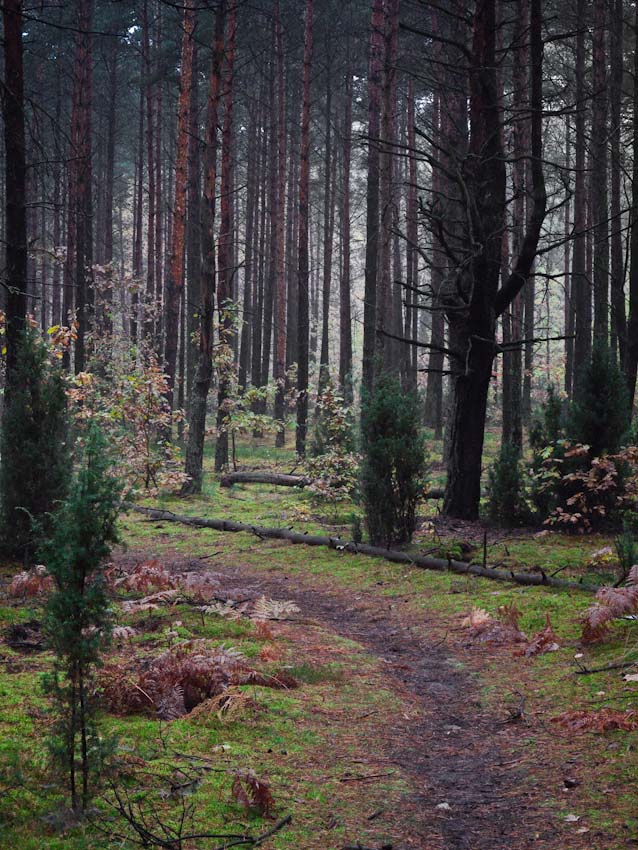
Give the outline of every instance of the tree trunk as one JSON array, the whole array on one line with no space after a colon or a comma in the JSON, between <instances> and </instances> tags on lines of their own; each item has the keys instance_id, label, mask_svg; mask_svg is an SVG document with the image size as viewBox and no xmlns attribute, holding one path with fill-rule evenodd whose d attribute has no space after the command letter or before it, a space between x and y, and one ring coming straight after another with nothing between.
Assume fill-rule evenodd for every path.
<instances>
[{"instance_id":1,"label":"tree trunk","mask_svg":"<svg viewBox=\"0 0 638 850\"><path fill-rule=\"evenodd\" d=\"M305 456L308 409L309 347L309 265L308 242L309 218L310 137L310 93L313 46L313 0L306 0L304 43L303 97L301 123L300 162L299 199L298 308L298 337L297 360L298 365L296 447L297 455Z\"/></svg>"},{"instance_id":2,"label":"tree trunk","mask_svg":"<svg viewBox=\"0 0 638 850\"><path fill-rule=\"evenodd\" d=\"M187 287L185 302L186 360L186 383L187 399L191 396L197 363L197 347L194 340L197 332L202 295L201 288L201 176L200 172L201 154L198 89L197 81L198 71L198 47L196 39L193 46L193 84L190 104L188 152L188 194L186 249Z\"/></svg>"},{"instance_id":3,"label":"tree trunk","mask_svg":"<svg viewBox=\"0 0 638 850\"><path fill-rule=\"evenodd\" d=\"M482 455L487 402L495 348L496 322L523 288L533 265L546 209L546 196L542 162L542 33L541 0L531 0L530 31L531 87L531 168L533 204L520 250L509 276L499 289L506 186L496 74L495 36L496 32L495 0L478 0L475 13L470 80L470 158L468 162L467 186L470 198L471 234L481 247L480 253L474 247L467 269L458 276L458 286L462 288L461 300L449 301L450 348L453 353L453 392L448 459L448 474L443 511L448 515L468 519L478 517ZM458 309L466 300L467 309Z\"/></svg>"},{"instance_id":4,"label":"tree trunk","mask_svg":"<svg viewBox=\"0 0 638 850\"><path fill-rule=\"evenodd\" d=\"M220 203L220 225L218 249L219 270L218 277L217 303L220 345L226 352L219 357L217 411L217 437L215 449L215 471L219 472L228 465L228 404L231 392L233 363L232 352L234 321L232 298L233 265L234 261L232 224L232 162L235 40L237 27L237 0L230 0L223 79L224 87L224 116L222 129Z\"/></svg>"},{"instance_id":5,"label":"tree trunk","mask_svg":"<svg viewBox=\"0 0 638 850\"><path fill-rule=\"evenodd\" d=\"M594 0L594 22L592 43L593 57L593 87L591 147L592 159L591 180L590 189L594 227L593 263L594 267L594 340L608 344L609 326L609 244L607 174L607 83L605 37L606 15L606 0Z\"/></svg>"},{"instance_id":6,"label":"tree trunk","mask_svg":"<svg viewBox=\"0 0 638 850\"><path fill-rule=\"evenodd\" d=\"M285 399L286 343L286 297L285 252L285 229L286 133L285 89L283 35L279 1L277 0L276 9L275 40L277 64L277 92L278 114L277 151L277 213L275 227L276 255L276 312L274 332L275 336L274 376L275 382L275 395L274 416L278 426L275 443L277 447L283 447L285 443L285 421L284 417Z\"/></svg>"},{"instance_id":7,"label":"tree trunk","mask_svg":"<svg viewBox=\"0 0 638 850\"><path fill-rule=\"evenodd\" d=\"M151 58L150 33L150 24L148 12L148 0L143 0L142 9L142 50L145 84L147 163L148 182L147 245L146 288L144 324L145 335L149 341L153 342L155 320L154 316L155 304L157 296L155 286L155 257L156 253L155 238L155 219L156 215L155 204L156 198L155 175L155 155L159 156L161 152L154 150L154 101L153 70Z\"/></svg>"},{"instance_id":8,"label":"tree trunk","mask_svg":"<svg viewBox=\"0 0 638 850\"><path fill-rule=\"evenodd\" d=\"M633 109L633 157L630 244L629 303L629 310L627 336L627 360L626 371L631 411L633 411L635 401L638 366L638 40L634 48ZM638 4L636 4L635 27L638 33Z\"/></svg>"},{"instance_id":9,"label":"tree trunk","mask_svg":"<svg viewBox=\"0 0 638 850\"><path fill-rule=\"evenodd\" d=\"M201 251L202 263L201 272L202 302L200 311L199 357L190 400L189 435L185 455L185 473L190 477L181 490L185 493L200 493L202 488L203 461L207 402L212 376L214 299L216 277L215 232L218 118L221 84L221 65L225 47L224 34L226 3L221 1L216 13L212 63L209 84L204 154L204 182L202 204L201 236L202 242Z\"/></svg>"},{"instance_id":10,"label":"tree trunk","mask_svg":"<svg viewBox=\"0 0 638 850\"><path fill-rule=\"evenodd\" d=\"M339 294L340 298L339 323L339 384L346 404L352 403L353 395L352 354L352 340L350 286L351 263L350 182L352 138L352 73L348 57L345 88L345 113L343 135L342 162L342 198L341 209L342 263Z\"/></svg>"},{"instance_id":11,"label":"tree trunk","mask_svg":"<svg viewBox=\"0 0 638 850\"><path fill-rule=\"evenodd\" d=\"M575 336L574 345L574 365L572 381L572 389L576 386L580 371L588 363L591 352L591 292L586 260L587 236L587 197L585 184L586 146L585 128L586 120L585 89L585 38L586 0L577 0L576 20L584 24L577 29L575 74L576 88L576 108L574 141L575 173L574 194L573 198L574 238L572 254L571 294L574 305Z\"/></svg>"},{"instance_id":12,"label":"tree trunk","mask_svg":"<svg viewBox=\"0 0 638 850\"><path fill-rule=\"evenodd\" d=\"M189 137L190 101L193 84L193 65L194 43L193 36L195 17L193 0L185 0L181 57L180 87L178 103L174 193L169 272L167 285L165 319L166 335L165 360L168 384L167 401L172 411L176 374L179 312L184 279L185 235L186 213L187 173Z\"/></svg>"},{"instance_id":13,"label":"tree trunk","mask_svg":"<svg viewBox=\"0 0 638 850\"><path fill-rule=\"evenodd\" d=\"M22 0L5 0L2 11L4 35L4 58L5 68L2 110L4 130L5 164L5 278L7 287L6 308L6 381L7 395L11 394L17 362L17 351L24 328L27 294L26 174L23 49L22 35L23 31Z\"/></svg>"},{"instance_id":14,"label":"tree trunk","mask_svg":"<svg viewBox=\"0 0 638 850\"><path fill-rule=\"evenodd\" d=\"M370 41L370 53L368 79L368 121L366 197L366 225L364 323L362 381L362 388L369 393L372 392L374 382L377 320L377 300L379 237L379 206L380 160L379 142L380 132L380 91L383 43L383 0L372 0L372 19Z\"/></svg>"},{"instance_id":15,"label":"tree trunk","mask_svg":"<svg viewBox=\"0 0 638 850\"><path fill-rule=\"evenodd\" d=\"M623 75L623 0L613 0L613 11L611 15L611 69L609 90L610 94L611 142L610 181L611 194L610 203L611 225L611 275L610 279L611 291L612 341L621 366L625 364L627 336L625 303L623 241L622 234L621 191L621 158L620 154L621 136L621 110Z\"/></svg>"}]
</instances>

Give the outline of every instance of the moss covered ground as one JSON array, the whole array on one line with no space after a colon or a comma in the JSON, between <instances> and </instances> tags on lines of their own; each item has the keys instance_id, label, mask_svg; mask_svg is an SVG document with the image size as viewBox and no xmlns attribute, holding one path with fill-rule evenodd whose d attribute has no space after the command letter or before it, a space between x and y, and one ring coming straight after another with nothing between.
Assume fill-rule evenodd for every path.
<instances>
[{"instance_id":1,"label":"moss covered ground","mask_svg":"<svg viewBox=\"0 0 638 850\"><path fill-rule=\"evenodd\" d=\"M590 594L523 587L420 570L325 548L307 547L154 521L130 512L121 519L122 542L129 553L169 562L177 558L202 559L212 571L245 570L249 575L280 575L345 599L360 599L392 610L392 615L434 644L443 643L463 669L477 679L483 709L507 723L522 694L522 717L508 727L508 746L538 786L538 805L569 834L556 847L585 847L616 850L638 843L635 789L638 776L638 731L574 732L557 725L552 719L568 710L633 710L638 700L638 682L624 680L629 666L583 676L576 671L638 660L636 623L628 619L615 625L610 640L595 646L580 645L580 617L593 600ZM381 740L389 718L415 710L408 694L390 684L379 658L315 620L272 624L266 637L251 621L200 615L192 606L180 605L125 619L140 630L125 652L162 652L177 629L179 639L204 638L212 644L233 645L266 671L284 666L297 680L300 687L285 691L244 685L247 703L226 717L214 711L163 723L151 717L101 716L103 734L116 737L116 757L136 763L161 790L175 773L205 766L186 803L193 804L198 831L261 833L274 822L244 808L231 795L234 773L251 769L272 788L275 819L292 813L293 821L269 840L267 847L333 850L358 841L365 846L416 846L408 815L400 815L411 781L372 740ZM52 661L46 651L27 654L0 645L0 846L81 850L129 846L100 833L102 826L115 830L115 822L98 796L92 816L80 825L67 819L60 779L50 773L45 742L52 715L40 684ZM167 495L147 503L180 513L348 535L356 505L317 505L307 492L250 485L223 490L209 471L202 497L185 499ZM591 566L591 555L612 542L604 537L574 537L538 530L509 533L487 528L488 563L585 578L603 583L613 576L612 566ZM551 621L561 649L529 659L515 654L516 647L471 643L461 620L477 607L494 615L513 602L521 613L520 626L530 636ZM427 504L414 545L416 551L452 552L470 541L473 557L482 558L485 528L436 523L435 505ZM41 618L40 602L9 599L4 591L0 600L0 628ZM291 469L294 460L256 441L240 447L240 462ZM159 809L169 818L183 803L160 795ZM1 583L5 591L13 568L5 566ZM115 661L122 649L111 649Z\"/></svg>"}]
</instances>

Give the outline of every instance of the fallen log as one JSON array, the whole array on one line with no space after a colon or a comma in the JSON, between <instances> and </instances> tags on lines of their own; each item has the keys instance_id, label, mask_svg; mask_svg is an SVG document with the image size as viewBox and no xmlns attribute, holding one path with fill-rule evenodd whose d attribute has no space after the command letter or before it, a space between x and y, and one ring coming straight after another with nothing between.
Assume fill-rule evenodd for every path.
<instances>
[{"instance_id":1,"label":"fallen log","mask_svg":"<svg viewBox=\"0 0 638 850\"><path fill-rule=\"evenodd\" d=\"M157 521L174 522L198 528L207 528L224 532L242 532L251 533L262 539L281 539L296 544L315 546L325 546L343 552L381 558L394 563L399 563L423 569L481 577L528 586L535 586L595 592L598 588L588 586L578 582L571 582L554 578L545 574L541 569L540 573L520 573L448 559L441 559L349 541L340 538L302 533L283 528L263 527L230 520L211 519L181 515L169 511L126 504L125 508L150 517Z\"/></svg>"},{"instance_id":2,"label":"fallen log","mask_svg":"<svg viewBox=\"0 0 638 850\"><path fill-rule=\"evenodd\" d=\"M236 484L246 484L253 483L277 486L297 487L302 488L312 484L312 479L305 476L296 474L259 471L240 471L223 474L220 478L220 487L228 488ZM427 500L442 499L445 491L441 488L434 488L423 493L423 498Z\"/></svg>"},{"instance_id":3,"label":"fallen log","mask_svg":"<svg viewBox=\"0 0 638 850\"><path fill-rule=\"evenodd\" d=\"M263 472L254 471L250 472L234 472L222 475L220 479L220 486L225 488L230 487L235 484L253 483L257 483L280 486L297 487L302 488L312 483L310 479L302 475L271 472Z\"/></svg>"}]
</instances>

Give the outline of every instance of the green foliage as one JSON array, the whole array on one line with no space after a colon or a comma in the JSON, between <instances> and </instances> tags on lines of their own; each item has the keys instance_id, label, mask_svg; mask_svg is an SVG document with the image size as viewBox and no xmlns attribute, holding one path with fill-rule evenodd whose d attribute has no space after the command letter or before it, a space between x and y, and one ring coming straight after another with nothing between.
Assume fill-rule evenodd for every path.
<instances>
[{"instance_id":1,"label":"green foliage","mask_svg":"<svg viewBox=\"0 0 638 850\"><path fill-rule=\"evenodd\" d=\"M111 627L108 602L101 567L117 537L116 527L121 486L110 473L111 462L107 455L105 440L94 424L88 431L82 460L72 482L68 496L53 516L51 536L42 546L40 555L55 583L55 589L47 603L45 628L49 644L55 656L53 673L45 679L45 689L55 700L57 719L51 731L50 747L54 762L67 779L72 808L77 811L85 809L90 796L92 778L101 766L104 749L95 724L95 693L92 684L93 671L99 662L101 649L108 643Z\"/></svg>"},{"instance_id":2,"label":"green foliage","mask_svg":"<svg viewBox=\"0 0 638 850\"><path fill-rule=\"evenodd\" d=\"M554 444L564 437L564 405L553 384L549 384L547 388L547 396L530 429L530 445L536 451L548 445Z\"/></svg>"},{"instance_id":3,"label":"green foliage","mask_svg":"<svg viewBox=\"0 0 638 850\"><path fill-rule=\"evenodd\" d=\"M420 414L417 395L403 392L398 381L391 376L381 375L371 397L363 397L361 427L363 463L360 478L361 493L367 530L372 544L389 546L409 543L416 526L416 507L424 488L426 471L426 453L424 437L419 428Z\"/></svg>"},{"instance_id":4,"label":"green foliage","mask_svg":"<svg viewBox=\"0 0 638 850\"><path fill-rule=\"evenodd\" d=\"M619 564L619 581L624 581L627 577L632 567L638 563L638 535L637 537L635 526L625 520L622 533L617 536L614 540L614 544Z\"/></svg>"},{"instance_id":5,"label":"green foliage","mask_svg":"<svg viewBox=\"0 0 638 850\"><path fill-rule=\"evenodd\" d=\"M336 391L331 381L329 379L317 402L318 413L309 446L309 455L314 456L322 455L331 451L352 452L354 448L353 420L350 408L345 404L344 400Z\"/></svg>"},{"instance_id":6,"label":"green foliage","mask_svg":"<svg viewBox=\"0 0 638 850\"><path fill-rule=\"evenodd\" d=\"M154 351L144 350L140 356L123 341L117 346L96 340L92 371L76 375L68 394L75 420L81 434L86 423L98 422L110 445L116 448L118 457L118 470L130 498L142 493L155 494L160 490L177 489L187 480L181 469L181 461L178 448L171 442L171 431L174 424L183 417L181 411L171 412L167 401L168 381Z\"/></svg>"},{"instance_id":7,"label":"green foliage","mask_svg":"<svg viewBox=\"0 0 638 850\"><path fill-rule=\"evenodd\" d=\"M569 410L567 430L568 435L573 442L589 446L591 457L598 457L607 452L613 453L618 451L629 430L630 422L628 396L624 376L609 348L598 342L594 347L591 360L581 373L578 381L574 399Z\"/></svg>"},{"instance_id":8,"label":"green foliage","mask_svg":"<svg viewBox=\"0 0 638 850\"><path fill-rule=\"evenodd\" d=\"M489 471L488 494L488 512L490 520L503 526L509 527L522 525L531 518L525 492L525 474L520 453L517 447L509 443L504 443L501 447L500 453Z\"/></svg>"},{"instance_id":9,"label":"green foliage","mask_svg":"<svg viewBox=\"0 0 638 850\"><path fill-rule=\"evenodd\" d=\"M327 503L333 504L350 499L354 493L357 484L359 471L359 458L352 450L354 441L351 412L329 381L317 402L319 412L310 446L310 456L306 461L306 469L313 482L309 488L315 499Z\"/></svg>"},{"instance_id":10,"label":"green foliage","mask_svg":"<svg viewBox=\"0 0 638 850\"><path fill-rule=\"evenodd\" d=\"M66 493L70 462L68 443L65 386L60 368L52 359L47 345L40 339L36 330L27 327L19 347L17 370L7 398L2 420L0 478L0 533L3 549L11 557L29 559L37 547L37 528L47 531L49 514Z\"/></svg>"}]
</instances>

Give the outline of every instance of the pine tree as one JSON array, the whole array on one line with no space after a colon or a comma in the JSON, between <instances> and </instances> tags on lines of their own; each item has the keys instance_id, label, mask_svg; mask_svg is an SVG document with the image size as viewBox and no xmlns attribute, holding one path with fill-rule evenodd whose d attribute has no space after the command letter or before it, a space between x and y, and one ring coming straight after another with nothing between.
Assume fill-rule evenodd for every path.
<instances>
[{"instance_id":1,"label":"pine tree","mask_svg":"<svg viewBox=\"0 0 638 850\"><path fill-rule=\"evenodd\" d=\"M0 443L0 538L2 547L9 556L26 560L33 555L36 547L37 530L47 532L49 514L66 493L69 465L65 386L60 368L51 362L46 346L33 328L25 328L19 343L11 390L3 413Z\"/></svg>"},{"instance_id":2,"label":"pine tree","mask_svg":"<svg viewBox=\"0 0 638 850\"><path fill-rule=\"evenodd\" d=\"M45 689L55 700L58 716L49 741L53 759L66 775L73 811L84 811L90 798L91 779L100 769L104 752L95 724L95 699L91 679L102 649L108 641L111 627L104 581L101 569L113 543L117 541L116 524L119 502L120 486L110 472L111 462L107 454L105 439L96 426L89 428L81 465L71 485L68 497L53 516L51 535L41 548L40 555L55 583L55 590L47 604L45 627L49 644L55 655L53 674L45 680Z\"/></svg>"},{"instance_id":3,"label":"pine tree","mask_svg":"<svg viewBox=\"0 0 638 850\"><path fill-rule=\"evenodd\" d=\"M614 452L618 450L630 427L629 404L625 379L610 350L605 344L599 342L594 345L590 362L582 372L578 382L574 400L569 413L568 435L573 441L590 446L590 453L594 458L605 452Z\"/></svg>"},{"instance_id":4,"label":"pine tree","mask_svg":"<svg viewBox=\"0 0 638 850\"><path fill-rule=\"evenodd\" d=\"M398 379L382 374L375 385L373 393L363 399L361 427L363 461L361 471L361 490L366 524L370 540L375 545L391 546L409 543L416 526L416 510L426 471L426 453L423 436L419 430L420 411L416 394L402 392Z\"/></svg>"}]
</instances>

